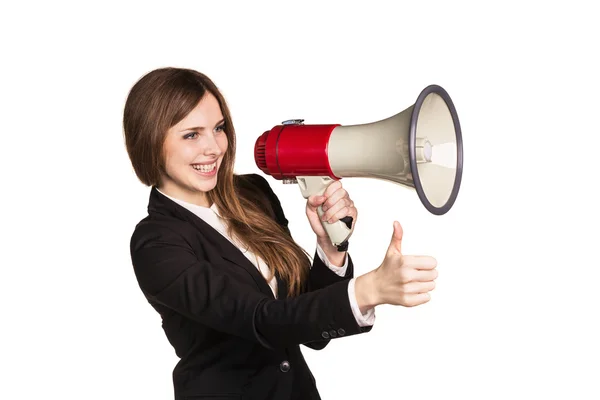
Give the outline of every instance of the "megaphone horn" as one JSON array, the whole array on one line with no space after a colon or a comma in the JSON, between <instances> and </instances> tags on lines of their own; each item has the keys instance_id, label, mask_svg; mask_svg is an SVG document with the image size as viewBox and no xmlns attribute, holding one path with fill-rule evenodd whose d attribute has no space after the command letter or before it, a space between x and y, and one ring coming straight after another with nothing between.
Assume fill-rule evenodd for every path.
<instances>
[{"instance_id":1,"label":"megaphone horn","mask_svg":"<svg viewBox=\"0 0 600 400\"><path fill-rule=\"evenodd\" d=\"M431 85L423 89L415 103L398 114L382 120L364 124L344 126L340 124L305 124L302 119L288 120L263 133L256 141L254 153L257 166L265 173L285 183L298 183L303 197L323 194L328 185L335 180L350 177L368 177L392 182L416 191L421 202L430 213L441 216L451 209L457 198L462 178L463 160L462 134L456 109L448 93L439 85ZM347 220L332 224L322 222L333 244L341 250L345 248L353 230L352 222ZM323 213L319 206L319 216Z\"/></svg>"}]
</instances>

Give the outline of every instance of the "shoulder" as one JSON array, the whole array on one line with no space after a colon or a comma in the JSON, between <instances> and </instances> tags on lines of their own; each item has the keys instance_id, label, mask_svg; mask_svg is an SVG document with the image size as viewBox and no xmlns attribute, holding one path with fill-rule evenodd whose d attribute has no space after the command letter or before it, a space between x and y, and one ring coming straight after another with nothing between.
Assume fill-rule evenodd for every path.
<instances>
[{"instance_id":1,"label":"shoulder","mask_svg":"<svg viewBox=\"0 0 600 400\"><path fill-rule=\"evenodd\" d=\"M238 174L234 175L234 183L236 188L244 190L252 190L259 191L265 194L274 194L272 189L268 181L262 176L258 174L253 173L251 174Z\"/></svg>"},{"instance_id":2,"label":"shoulder","mask_svg":"<svg viewBox=\"0 0 600 400\"><path fill-rule=\"evenodd\" d=\"M288 222L285 215L279 199L266 179L262 176L258 174L246 174L242 175L234 175L234 183L239 194L241 196L258 205L269 215L278 221L281 225L286 226Z\"/></svg>"},{"instance_id":3,"label":"shoulder","mask_svg":"<svg viewBox=\"0 0 600 400\"><path fill-rule=\"evenodd\" d=\"M167 216L157 215L149 215L136 224L130 238L130 250L132 255L139 250L150 247L156 247L174 244L191 249L194 236L194 232L193 228L188 222Z\"/></svg>"},{"instance_id":4,"label":"shoulder","mask_svg":"<svg viewBox=\"0 0 600 400\"><path fill-rule=\"evenodd\" d=\"M234 175L234 184L238 193L245 198L253 201L257 201L261 202L266 201L272 206L279 201L268 181L264 177L257 174L246 174L242 175Z\"/></svg>"}]
</instances>

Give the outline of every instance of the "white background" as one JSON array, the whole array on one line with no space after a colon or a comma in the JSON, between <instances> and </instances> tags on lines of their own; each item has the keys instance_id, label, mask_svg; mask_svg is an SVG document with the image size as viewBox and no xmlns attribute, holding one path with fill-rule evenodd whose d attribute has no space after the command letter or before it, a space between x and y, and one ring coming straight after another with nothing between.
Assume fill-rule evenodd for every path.
<instances>
[{"instance_id":1,"label":"white background","mask_svg":"<svg viewBox=\"0 0 600 400\"><path fill-rule=\"evenodd\" d=\"M0 399L172 399L171 371L177 360L161 329L160 320L139 291L130 263L128 243L135 224L145 216L149 190L137 181L126 154L122 136L122 110L129 88L146 72L165 65L193 68L208 74L223 91L231 107L238 135L237 173L256 173L252 149L257 136L288 118L304 118L306 123L356 124L384 119L412 105L423 87L436 82L449 92L458 110L464 137L464 175L458 201L449 213L440 217L427 213L414 192L391 183L366 179L343 179L361 214L350 248L359 275L378 266L389 243L395 218L404 225L406 254L430 254L438 259L440 276L431 302L418 308L380 307L372 333L335 340L323 351L304 350L324 399L367 398L388 399L599 399L600 393L598 206L599 27L590 2L501 2L494 6L473 2L285 2L141 2L105 3L41 1L0 6L2 60L0 64L2 211ZM304 214L304 201L297 187L267 178L281 200L296 240L312 254L316 242Z\"/></svg>"}]
</instances>

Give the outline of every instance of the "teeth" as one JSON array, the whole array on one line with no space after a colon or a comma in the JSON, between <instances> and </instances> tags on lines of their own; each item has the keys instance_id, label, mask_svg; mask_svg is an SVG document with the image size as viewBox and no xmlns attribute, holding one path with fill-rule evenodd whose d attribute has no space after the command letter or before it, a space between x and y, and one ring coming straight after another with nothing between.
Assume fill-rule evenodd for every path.
<instances>
[{"instance_id":1,"label":"teeth","mask_svg":"<svg viewBox=\"0 0 600 400\"><path fill-rule=\"evenodd\" d=\"M213 170L216 166L216 161L215 163L208 165L193 165L193 168L202 172L208 173L209 172L213 171Z\"/></svg>"}]
</instances>

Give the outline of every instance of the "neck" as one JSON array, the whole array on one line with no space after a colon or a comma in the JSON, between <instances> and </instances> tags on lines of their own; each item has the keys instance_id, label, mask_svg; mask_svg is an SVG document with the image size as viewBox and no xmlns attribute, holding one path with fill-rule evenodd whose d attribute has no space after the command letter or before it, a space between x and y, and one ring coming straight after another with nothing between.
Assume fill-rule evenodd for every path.
<instances>
[{"instance_id":1,"label":"neck","mask_svg":"<svg viewBox=\"0 0 600 400\"><path fill-rule=\"evenodd\" d=\"M157 189L168 196L178 199L182 201L203 207L209 208L212 204L209 200L207 193L203 192L193 191L186 190L180 187L166 183L159 185L157 185Z\"/></svg>"}]
</instances>

